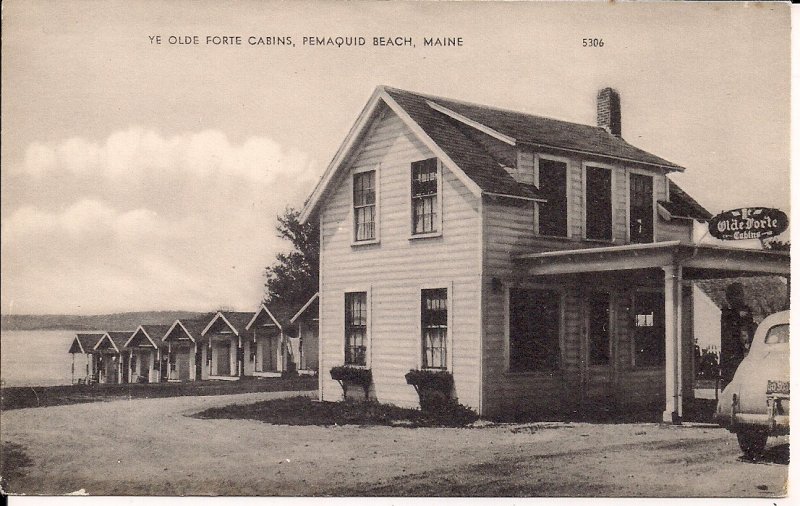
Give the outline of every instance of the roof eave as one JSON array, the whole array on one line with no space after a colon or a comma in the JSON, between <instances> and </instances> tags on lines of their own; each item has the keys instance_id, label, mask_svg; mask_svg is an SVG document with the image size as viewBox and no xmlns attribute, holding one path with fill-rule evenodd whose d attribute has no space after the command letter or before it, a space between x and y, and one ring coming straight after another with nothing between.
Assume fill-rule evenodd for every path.
<instances>
[{"instance_id":1,"label":"roof eave","mask_svg":"<svg viewBox=\"0 0 800 506\"><path fill-rule=\"evenodd\" d=\"M536 143L528 141L518 141L516 142L520 145L557 150L581 154L595 156L620 161L645 165L662 169L667 171L678 172L685 172L685 168L677 165L667 164L661 164L624 157L616 156L592 151L558 146L541 143Z\"/></svg>"}]
</instances>

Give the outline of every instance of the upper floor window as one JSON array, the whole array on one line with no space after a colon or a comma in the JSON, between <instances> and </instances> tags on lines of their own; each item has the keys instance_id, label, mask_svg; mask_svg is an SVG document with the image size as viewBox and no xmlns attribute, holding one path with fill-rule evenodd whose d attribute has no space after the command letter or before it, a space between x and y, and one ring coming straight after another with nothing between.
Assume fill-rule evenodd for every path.
<instances>
[{"instance_id":1,"label":"upper floor window","mask_svg":"<svg viewBox=\"0 0 800 506\"><path fill-rule=\"evenodd\" d=\"M439 205L439 185L438 181L439 173L438 161L435 157L425 160L413 162L411 166L411 179L412 234L425 234L438 232L440 226Z\"/></svg>"},{"instance_id":2,"label":"upper floor window","mask_svg":"<svg viewBox=\"0 0 800 506\"><path fill-rule=\"evenodd\" d=\"M613 239L612 205L612 173L610 169L594 166L585 166L585 188L586 206L585 213L586 239L609 240Z\"/></svg>"},{"instance_id":3,"label":"upper floor window","mask_svg":"<svg viewBox=\"0 0 800 506\"><path fill-rule=\"evenodd\" d=\"M371 170L354 174L353 179L353 206L354 228L354 237L355 241L363 241L376 239L376 170Z\"/></svg>"},{"instance_id":4,"label":"upper floor window","mask_svg":"<svg viewBox=\"0 0 800 506\"><path fill-rule=\"evenodd\" d=\"M447 343L448 323L447 288L439 289L422 289L421 294L421 316L423 368L447 369Z\"/></svg>"},{"instance_id":5,"label":"upper floor window","mask_svg":"<svg viewBox=\"0 0 800 506\"><path fill-rule=\"evenodd\" d=\"M648 243L653 242L653 215L654 211L653 200L653 177L648 175L631 173L629 181L629 203L630 207L629 218L629 234L631 243Z\"/></svg>"},{"instance_id":6,"label":"upper floor window","mask_svg":"<svg viewBox=\"0 0 800 506\"><path fill-rule=\"evenodd\" d=\"M538 187L548 202L539 203L538 226L538 231L541 235L567 237L567 163L562 161L540 158L538 162Z\"/></svg>"},{"instance_id":7,"label":"upper floor window","mask_svg":"<svg viewBox=\"0 0 800 506\"><path fill-rule=\"evenodd\" d=\"M367 296L366 292L350 292L345 294L345 364L350 365L358 365L362 366L366 365L367 336Z\"/></svg>"},{"instance_id":8,"label":"upper floor window","mask_svg":"<svg viewBox=\"0 0 800 506\"><path fill-rule=\"evenodd\" d=\"M560 362L561 297L556 290L512 288L509 293L509 369L513 372L558 370Z\"/></svg>"}]
</instances>

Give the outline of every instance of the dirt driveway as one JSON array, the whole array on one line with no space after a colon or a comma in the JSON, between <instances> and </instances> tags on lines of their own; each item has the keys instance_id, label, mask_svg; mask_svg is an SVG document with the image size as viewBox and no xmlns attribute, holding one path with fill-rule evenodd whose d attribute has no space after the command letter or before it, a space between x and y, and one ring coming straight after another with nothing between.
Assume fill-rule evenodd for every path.
<instances>
[{"instance_id":1,"label":"dirt driveway","mask_svg":"<svg viewBox=\"0 0 800 506\"><path fill-rule=\"evenodd\" d=\"M467 495L480 496L741 496L772 497L782 494L787 479L788 441L773 441L761 462L741 461L735 437L722 429L701 425L543 423L459 429L417 429L382 427L354 427L276 426L250 420L203 420L186 416L209 407L258 401L298 392L132 400L17 410L2 413L1 440L21 445L33 463L9 484L12 492L35 494L62 494L83 489L89 494L208 495Z\"/></svg>"}]
</instances>

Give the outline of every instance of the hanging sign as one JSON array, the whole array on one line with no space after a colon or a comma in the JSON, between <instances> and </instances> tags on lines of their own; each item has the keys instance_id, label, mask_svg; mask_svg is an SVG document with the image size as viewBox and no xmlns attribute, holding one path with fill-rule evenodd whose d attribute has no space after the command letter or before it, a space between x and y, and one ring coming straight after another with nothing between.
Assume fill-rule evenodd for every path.
<instances>
[{"instance_id":1,"label":"hanging sign","mask_svg":"<svg viewBox=\"0 0 800 506\"><path fill-rule=\"evenodd\" d=\"M725 211L713 217L709 222L709 232L713 237L723 240L763 239L779 235L788 228L788 216L783 212L775 208L753 207Z\"/></svg>"}]
</instances>

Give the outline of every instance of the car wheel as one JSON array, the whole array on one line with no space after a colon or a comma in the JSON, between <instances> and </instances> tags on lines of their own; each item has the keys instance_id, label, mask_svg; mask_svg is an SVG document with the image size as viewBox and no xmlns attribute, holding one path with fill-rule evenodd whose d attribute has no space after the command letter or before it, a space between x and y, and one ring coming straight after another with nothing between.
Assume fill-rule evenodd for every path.
<instances>
[{"instance_id":1,"label":"car wheel","mask_svg":"<svg viewBox=\"0 0 800 506\"><path fill-rule=\"evenodd\" d=\"M766 431L758 430L749 430L737 432L737 437L740 448L746 457L753 458L760 456L766 445L768 435Z\"/></svg>"}]
</instances>

